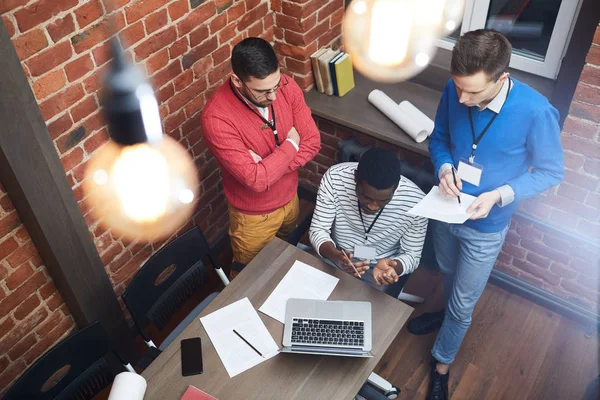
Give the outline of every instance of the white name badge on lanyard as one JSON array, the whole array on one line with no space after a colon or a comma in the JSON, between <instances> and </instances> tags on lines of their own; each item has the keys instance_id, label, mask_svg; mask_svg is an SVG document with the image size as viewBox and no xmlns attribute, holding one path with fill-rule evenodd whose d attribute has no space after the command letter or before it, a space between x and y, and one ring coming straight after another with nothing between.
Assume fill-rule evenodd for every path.
<instances>
[{"instance_id":1,"label":"white name badge on lanyard","mask_svg":"<svg viewBox=\"0 0 600 400\"><path fill-rule=\"evenodd\" d=\"M367 246L355 245L354 248L354 252L353 257L360 259L363 259L372 260L376 259L376 249L373 247Z\"/></svg>"},{"instance_id":2,"label":"white name badge on lanyard","mask_svg":"<svg viewBox=\"0 0 600 400\"><path fill-rule=\"evenodd\" d=\"M481 178L483 167L480 165L475 163L471 163L467 160L461 158L458 165L458 172L460 179L469 183L477 187L479 186Z\"/></svg>"}]
</instances>

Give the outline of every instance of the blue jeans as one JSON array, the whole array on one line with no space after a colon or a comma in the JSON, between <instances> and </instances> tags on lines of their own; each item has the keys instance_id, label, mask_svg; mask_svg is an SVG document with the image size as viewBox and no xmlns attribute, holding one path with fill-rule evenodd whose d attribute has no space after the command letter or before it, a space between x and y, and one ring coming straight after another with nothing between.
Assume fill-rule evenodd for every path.
<instances>
[{"instance_id":1,"label":"blue jeans","mask_svg":"<svg viewBox=\"0 0 600 400\"><path fill-rule=\"evenodd\" d=\"M433 237L436 256L443 278L446 302L445 317L432 350L433 357L440 363L449 364L453 362L471 323L473 310L485 287L508 230L509 226L498 232L484 233L463 225L451 224L435 221L429 221L433 226Z\"/></svg>"}]
</instances>

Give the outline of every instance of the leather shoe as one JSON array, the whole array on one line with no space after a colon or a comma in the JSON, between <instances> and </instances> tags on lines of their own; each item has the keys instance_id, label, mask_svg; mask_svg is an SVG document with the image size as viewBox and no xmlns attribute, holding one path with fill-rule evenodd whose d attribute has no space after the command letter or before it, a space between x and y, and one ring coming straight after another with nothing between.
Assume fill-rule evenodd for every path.
<instances>
[{"instance_id":1,"label":"leather shoe","mask_svg":"<svg viewBox=\"0 0 600 400\"><path fill-rule=\"evenodd\" d=\"M425 400L448 400L448 391L449 371L445 375L441 375L436 369L437 362L434 361L432 364L432 368L431 372L429 392Z\"/></svg>"},{"instance_id":2,"label":"leather shoe","mask_svg":"<svg viewBox=\"0 0 600 400\"><path fill-rule=\"evenodd\" d=\"M407 327L409 332L416 335L424 335L435 331L439 329L443 323L444 317L444 310L440 311L431 313L425 313L418 317L412 319L408 321Z\"/></svg>"}]
</instances>

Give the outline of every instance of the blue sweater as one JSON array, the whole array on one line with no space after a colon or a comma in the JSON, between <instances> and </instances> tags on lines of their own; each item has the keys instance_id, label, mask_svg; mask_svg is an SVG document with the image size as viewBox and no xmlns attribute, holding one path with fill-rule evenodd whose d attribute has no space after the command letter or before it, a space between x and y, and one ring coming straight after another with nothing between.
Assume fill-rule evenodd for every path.
<instances>
[{"instance_id":1,"label":"blue sweater","mask_svg":"<svg viewBox=\"0 0 600 400\"><path fill-rule=\"evenodd\" d=\"M523 83L512 79L513 84L509 95L496 119L479 143L475 155L475 163L482 165L483 169L479 188L464 181L462 192L476 196L507 184L513 189L516 199L510 204L502 208L495 204L486 218L466 221L466 225L483 232L497 232L507 226L521 199L531 197L561 182L564 174L564 165L557 111L544 96ZM468 159L473 141L467 107L459 103L454 83L450 79L445 88L436 114L434 131L430 137L429 150L436 174L443 163L450 163L457 167L460 159ZM487 108L481 111L475 106L472 113L476 137L480 134L495 113Z\"/></svg>"}]
</instances>

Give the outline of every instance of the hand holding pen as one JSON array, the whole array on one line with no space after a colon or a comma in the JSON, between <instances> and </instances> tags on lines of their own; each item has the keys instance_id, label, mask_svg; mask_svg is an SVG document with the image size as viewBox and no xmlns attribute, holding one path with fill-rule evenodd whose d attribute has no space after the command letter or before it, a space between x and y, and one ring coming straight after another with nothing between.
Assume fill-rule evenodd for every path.
<instances>
[{"instance_id":1,"label":"hand holding pen","mask_svg":"<svg viewBox=\"0 0 600 400\"><path fill-rule=\"evenodd\" d=\"M457 186L456 176L454 168L452 168L453 182L455 187L456 186ZM460 193L457 198L459 206L461 203Z\"/></svg>"},{"instance_id":2,"label":"hand holding pen","mask_svg":"<svg viewBox=\"0 0 600 400\"><path fill-rule=\"evenodd\" d=\"M439 189L442 194L447 197L455 198L461 195L462 186L462 182L460 178L455 171L454 168L450 168L443 173L440 179L439 185Z\"/></svg>"},{"instance_id":3,"label":"hand holding pen","mask_svg":"<svg viewBox=\"0 0 600 400\"><path fill-rule=\"evenodd\" d=\"M343 255L347 261L354 271L356 276L360 279L362 279L361 273L357 270L353 263L348 256L345 251L345 250L342 249L341 251Z\"/></svg>"}]
</instances>

